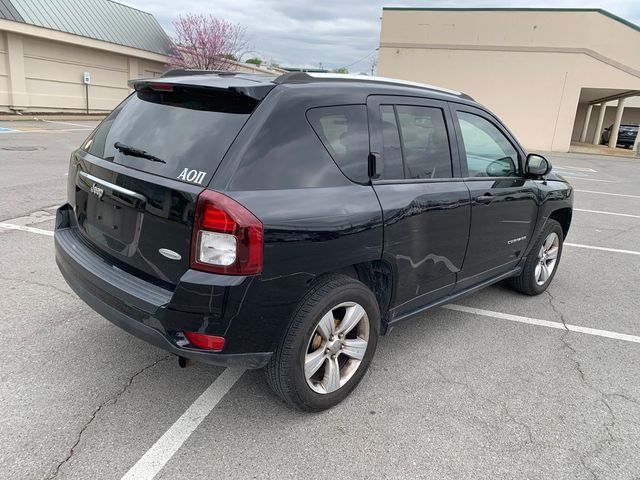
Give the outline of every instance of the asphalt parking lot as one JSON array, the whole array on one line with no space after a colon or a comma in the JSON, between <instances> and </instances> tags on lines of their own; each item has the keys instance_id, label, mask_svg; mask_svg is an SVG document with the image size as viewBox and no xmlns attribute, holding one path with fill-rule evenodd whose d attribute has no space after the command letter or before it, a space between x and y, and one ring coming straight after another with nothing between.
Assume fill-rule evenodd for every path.
<instances>
[{"instance_id":1,"label":"asphalt parking lot","mask_svg":"<svg viewBox=\"0 0 640 480\"><path fill-rule=\"evenodd\" d=\"M91 478L119 479L248 478L621 479L640 479L640 160L577 154L549 154L556 170L569 177L576 190L574 219L558 272L547 293L537 297L525 297L498 285L404 323L382 338L369 373L348 400L330 411L311 415L291 410L271 393L260 371L227 370L195 363L181 370L175 358L127 334L97 315L71 292L54 265L52 235L55 207L65 200L67 164L70 152L82 142L96 122L0 122L0 322L2 326L0 385L0 479Z\"/></svg>"}]
</instances>

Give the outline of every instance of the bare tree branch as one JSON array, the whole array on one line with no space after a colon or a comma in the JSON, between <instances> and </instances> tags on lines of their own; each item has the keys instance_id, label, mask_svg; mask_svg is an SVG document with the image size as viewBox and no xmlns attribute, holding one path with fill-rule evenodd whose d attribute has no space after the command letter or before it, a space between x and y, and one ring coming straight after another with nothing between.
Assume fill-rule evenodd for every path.
<instances>
[{"instance_id":1,"label":"bare tree branch","mask_svg":"<svg viewBox=\"0 0 640 480\"><path fill-rule=\"evenodd\" d=\"M246 34L246 28L238 24L233 24L224 20L218 19L211 15L197 14L185 14L173 22L176 33L174 40L174 45L169 60L169 66L177 68L197 69L204 70L229 70L234 68L233 63L227 60L239 58L240 53L247 49Z\"/></svg>"}]
</instances>

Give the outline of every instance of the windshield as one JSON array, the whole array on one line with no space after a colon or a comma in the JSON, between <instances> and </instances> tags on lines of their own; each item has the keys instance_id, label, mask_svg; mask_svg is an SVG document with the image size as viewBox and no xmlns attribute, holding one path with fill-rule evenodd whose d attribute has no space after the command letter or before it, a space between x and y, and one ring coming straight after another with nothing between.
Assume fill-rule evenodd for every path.
<instances>
[{"instance_id":1,"label":"windshield","mask_svg":"<svg viewBox=\"0 0 640 480\"><path fill-rule=\"evenodd\" d=\"M206 185L229 147L257 104L255 100L233 93L217 92L177 87L172 92L156 92L148 89L134 93L115 109L95 130L82 147L89 153L109 161L139 170L192 183ZM132 149L149 154L145 156L132 154ZM116 142L131 149L115 148ZM152 161L149 157L161 159L166 163Z\"/></svg>"}]
</instances>

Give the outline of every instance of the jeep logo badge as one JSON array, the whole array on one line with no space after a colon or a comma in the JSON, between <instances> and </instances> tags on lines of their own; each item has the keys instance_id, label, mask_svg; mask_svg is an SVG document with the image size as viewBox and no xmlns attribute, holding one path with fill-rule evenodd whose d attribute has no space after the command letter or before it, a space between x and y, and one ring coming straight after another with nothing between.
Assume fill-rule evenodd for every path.
<instances>
[{"instance_id":1,"label":"jeep logo badge","mask_svg":"<svg viewBox=\"0 0 640 480\"><path fill-rule=\"evenodd\" d=\"M98 185L94 183L90 189L91 193L95 194L99 199L101 199L104 193L104 189L101 188L97 186Z\"/></svg>"}]
</instances>

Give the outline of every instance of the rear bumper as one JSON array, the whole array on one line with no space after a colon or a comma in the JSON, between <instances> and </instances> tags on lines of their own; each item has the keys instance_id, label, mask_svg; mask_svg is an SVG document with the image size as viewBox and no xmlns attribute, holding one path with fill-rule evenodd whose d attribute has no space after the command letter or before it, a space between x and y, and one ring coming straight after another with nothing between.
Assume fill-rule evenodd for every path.
<instances>
[{"instance_id":1,"label":"rear bumper","mask_svg":"<svg viewBox=\"0 0 640 480\"><path fill-rule=\"evenodd\" d=\"M231 365L252 368L263 368L272 356L272 352L213 352L188 346L180 346L177 342L182 338L175 335L183 330L202 331L202 325L215 324L207 315L178 310L174 297L176 293L145 281L110 264L82 241L81 235L70 217L70 207L66 205L58 210L54 237L56 262L65 280L77 295L95 311L120 328L145 341L176 355L210 364L227 366ZM226 340L235 344L238 351L238 342L225 336ZM227 290L233 286L221 284L220 289ZM204 331L204 333L220 334L216 332ZM236 284L243 279L235 279ZM209 290L215 288L207 284Z\"/></svg>"}]
</instances>

